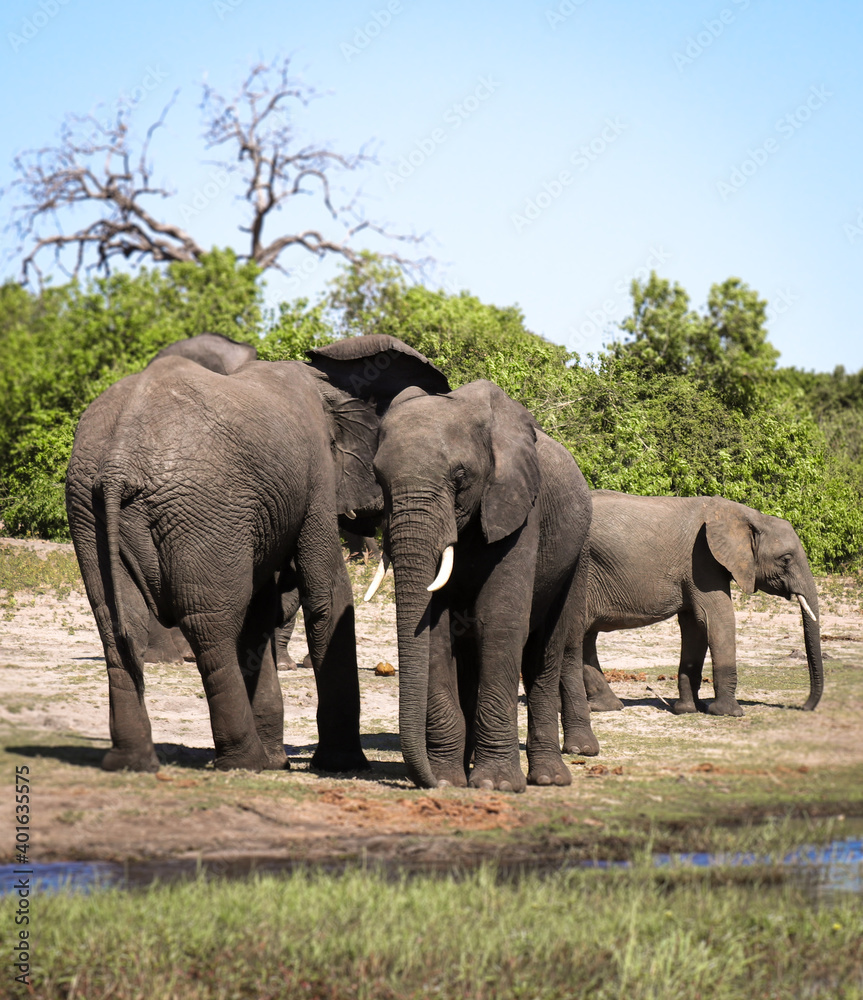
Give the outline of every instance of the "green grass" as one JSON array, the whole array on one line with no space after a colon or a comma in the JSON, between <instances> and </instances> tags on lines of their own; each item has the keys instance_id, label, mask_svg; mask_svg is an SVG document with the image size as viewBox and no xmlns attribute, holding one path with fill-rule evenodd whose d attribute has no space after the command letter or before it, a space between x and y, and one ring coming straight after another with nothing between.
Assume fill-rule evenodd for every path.
<instances>
[{"instance_id":1,"label":"green grass","mask_svg":"<svg viewBox=\"0 0 863 1000\"><path fill-rule=\"evenodd\" d=\"M394 882L360 869L341 876L301 873L285 877L259 877L247 882L193 882L138 891L40 897L33 912L35 998L252 998L501 998L575 998L645 1000L818 997L846 1000L863 996L863 901L857 898L815 907L800 890L761 882L717 884L716 878L668 875L643 865L632 871L573 871L501 883L490 867L461 879L403 878Z\"/></svg>"},{"instance_id":2,"label":"green grass","mask_svg":"<svg viewBox=\"0 0 863 1000\"><path fill-rule=\"evenodd\" d=\"M74 551L64 549L50 550L41 554L25 546L5 544L0 539L0 601L4 600L1 592L6 592L5 603L10 604L14 594L23 592L52 593L64 598L72 588L83 590L83 584Z\"/></svg>"}]
</instances>

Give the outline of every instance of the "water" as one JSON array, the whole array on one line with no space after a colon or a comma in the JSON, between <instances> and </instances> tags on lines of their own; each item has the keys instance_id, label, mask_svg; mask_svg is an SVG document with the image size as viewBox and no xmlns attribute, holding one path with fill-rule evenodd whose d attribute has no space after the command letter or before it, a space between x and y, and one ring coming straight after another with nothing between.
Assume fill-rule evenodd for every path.
<instances>
[{"instance_id":1,"label":"water","mask_svg":"<svg viewBox=\"0 0 863 1000\"><path fill-rule=\"evenodd\" d=\"M285 874L306 866L283 858L265 858L255 857L225 862L198 863L194 860L122 864L102 862L55 862L29 865L22 877L22 866L0 865L0 895L14 892L16 880L29 877L33 893L68 891L87 893L110 887L129 889L147 886L155 882L169 882L192 878L202 874L208 877L243 878L255 874ZM739 854L710 854L706 852L655 856L654 863L657 867L686 868L729 868L763 866L776 870L791 883L800 885L815 899L821 900L848 894L863 894L863 838L835 840L822 847L802 846L778 859L753 853ZM596 861L586 863L587 867L629 867L629 862ZM546 874L555 869L541 864L534 869ZM511 876L531 871L530 866L520 866ZM325 869L335 872L342 871L349 865L341 864Z\"/></svg>"}]
</instances>

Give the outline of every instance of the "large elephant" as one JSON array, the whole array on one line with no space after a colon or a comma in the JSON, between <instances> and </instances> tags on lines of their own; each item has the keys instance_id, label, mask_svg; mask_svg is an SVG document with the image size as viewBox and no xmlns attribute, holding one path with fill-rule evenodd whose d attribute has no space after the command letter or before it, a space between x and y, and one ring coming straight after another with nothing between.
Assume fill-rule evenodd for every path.
<instances>
[{"instance_id":1,"label":"large elephant","mask_svg":"<svg viewBox=\"0 0 863 1000\"><path fill-rule=\"evenodd\" d=\"M147 643L150 611L166 627L178 625L192 647L208 701L218 769L284 767L283 706L270 644L281 613L276 574L293 573L302 598L318 693L319 744L312 764L326 770L367 767L359 742L359 697L351 590L338 536L337 513L379 511L383 501L371 468L381 413L401 387L416 384L436 391L446 387L446 378L421 355L393 337L351 338L309 353L313 363L251 361L232 375L218 375L185 358L164 358L109 388L86 410L78 426L66 481L67 509L72 537L105 651L109 679L111 747L102 763L106 769L156 770L158 766L145 705L142 655Z\"/></svg>"},{"instance_id":2,"label":"large elephant","mask_svg":"<svg viewBox=\"0 0 863 1000\"><path fill-rule=\"evenodd\" d=\"M572 615L579 613L576 573L590 521L590 494L580 471L567 451L544 434L529 413L491 382L477 381L445 395L410 388L396 398L383 420L374 467L385 498L384 549L394 569L398 635L401 748L411 777L419 786L457 785L524 791L526 781L520 765L517 720L519 672L523 674L528 706L528 782L567 785L572 778L559 753L558 690L561 662ZM582 742L597 752L582 684Z\"/></svg>"},{"instance_id":3,"label":"large elephant","mask_svg":"<svg viewBox=\"0 0 863 1000\"><path fill-rule=\"evenodd\" d=\"M811 683L805 710L815 709L824 688L816 585L801 543L788 521L719 497L645 497L601 490L592 492L593 517L590 531L587 618L583 652L586 688L594 710L621 708L600 671L595 642L598 632L645 626L677 615L682 639L678 679L679 695L673 710L679 714L705 710L715 715L744 715L736 699L737 678L734 611L729 587L732 577L746 594L759 591L799 601ZM705 655L709 648L712 660L715 698L708 706L698 698Z\"/></svg>"}]
</instances>

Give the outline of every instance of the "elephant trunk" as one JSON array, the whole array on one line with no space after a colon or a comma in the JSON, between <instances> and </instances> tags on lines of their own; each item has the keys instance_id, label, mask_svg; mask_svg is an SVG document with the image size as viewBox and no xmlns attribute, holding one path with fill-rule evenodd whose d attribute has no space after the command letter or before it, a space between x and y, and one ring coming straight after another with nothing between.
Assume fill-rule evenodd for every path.
<instances>
[{"instance_id":1,"label":"elephant trunk","mask_svg":"<svg viewBox=\"0 0 863 1000\"><path fill-rule=\"evenodd\" d=\"M803 707L804 710L811 711L816 707L823 693L823 662L822 658L818 599L814 579L810 576L807 586L797 593L801 608L805 647L810 677L810 689L809 696Z\"/></svg>"},{"instance_id":2,"label":"elephant trunk","mask_svg":"<svg viewBox=\"0 0 863 1000\"><path fill-rule=\"evenodd\" d=\"M455 542L455 526L453 514L442 520L440 511L429 509L429 504L417 503L415 496L409 506L395 501L388 528L388 546L394 573L396 597L399 662L399 727L402 752L411 778L419 787L436 787L437 782L429 763L426 741L432 595L427 588L435 578L443 550L450 541Z\"/></svg>"}]
</instances>

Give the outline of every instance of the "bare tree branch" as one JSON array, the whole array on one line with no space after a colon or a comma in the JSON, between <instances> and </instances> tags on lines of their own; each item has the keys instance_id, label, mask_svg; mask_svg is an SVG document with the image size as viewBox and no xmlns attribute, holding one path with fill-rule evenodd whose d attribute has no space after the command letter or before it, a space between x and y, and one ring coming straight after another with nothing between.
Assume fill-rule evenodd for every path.
<instances>
[{"instance_id":1,"label":"bare tree branch","mask_svg":"<svg viewBox=\"0 0 863 1000\"><path fill-rule=\"evenodd\" d=\"M62 126L59 145L24 151L13 160L17 176L10 187L19 197L10 226L16 233L24 281L43 278L38 261L48 250L56 267L74 276L86 265L108 272L113 258L166 262L198 260L206 251L186 229L159 216L151 199L169 199L175 192L153 184L149 159L151 142L177 98L176 92L148 131L137 156L132 147L127 108L121 108L112 124L104 125L93 116L70 115ZM249 221L238 228L248 236L247 252L238 254L239 259L255 261L260 267L283 269L281 255L295 246L321 257L333 253L355 264L361 251L351 242L359 233L370 233L402 243L419 244L425 237L393 232L387 225L365 219L357 208L362 194L357 190L344 204L336 204L337 179L377 161L365 149L346 155L324 145L300 145L290 113L320 96L314 89L290 77L290 62L254 65L235 97L229 101L205 84L202 102L205 147L232 149L231 157L213 162L242 179L244 201L248 203ZM333 222L334 233L313 229L265 238L264 230L273 228L275 215L293 198L302 196L315 198ZM422 271L431 259L414 260L395 252L381 255L406 270ZM62 218L76 222L69 232L63 232ZM68 250L75 250L67 268ZM82 213L91 217L80 224Z\"/></svg>"}]
</instances>

